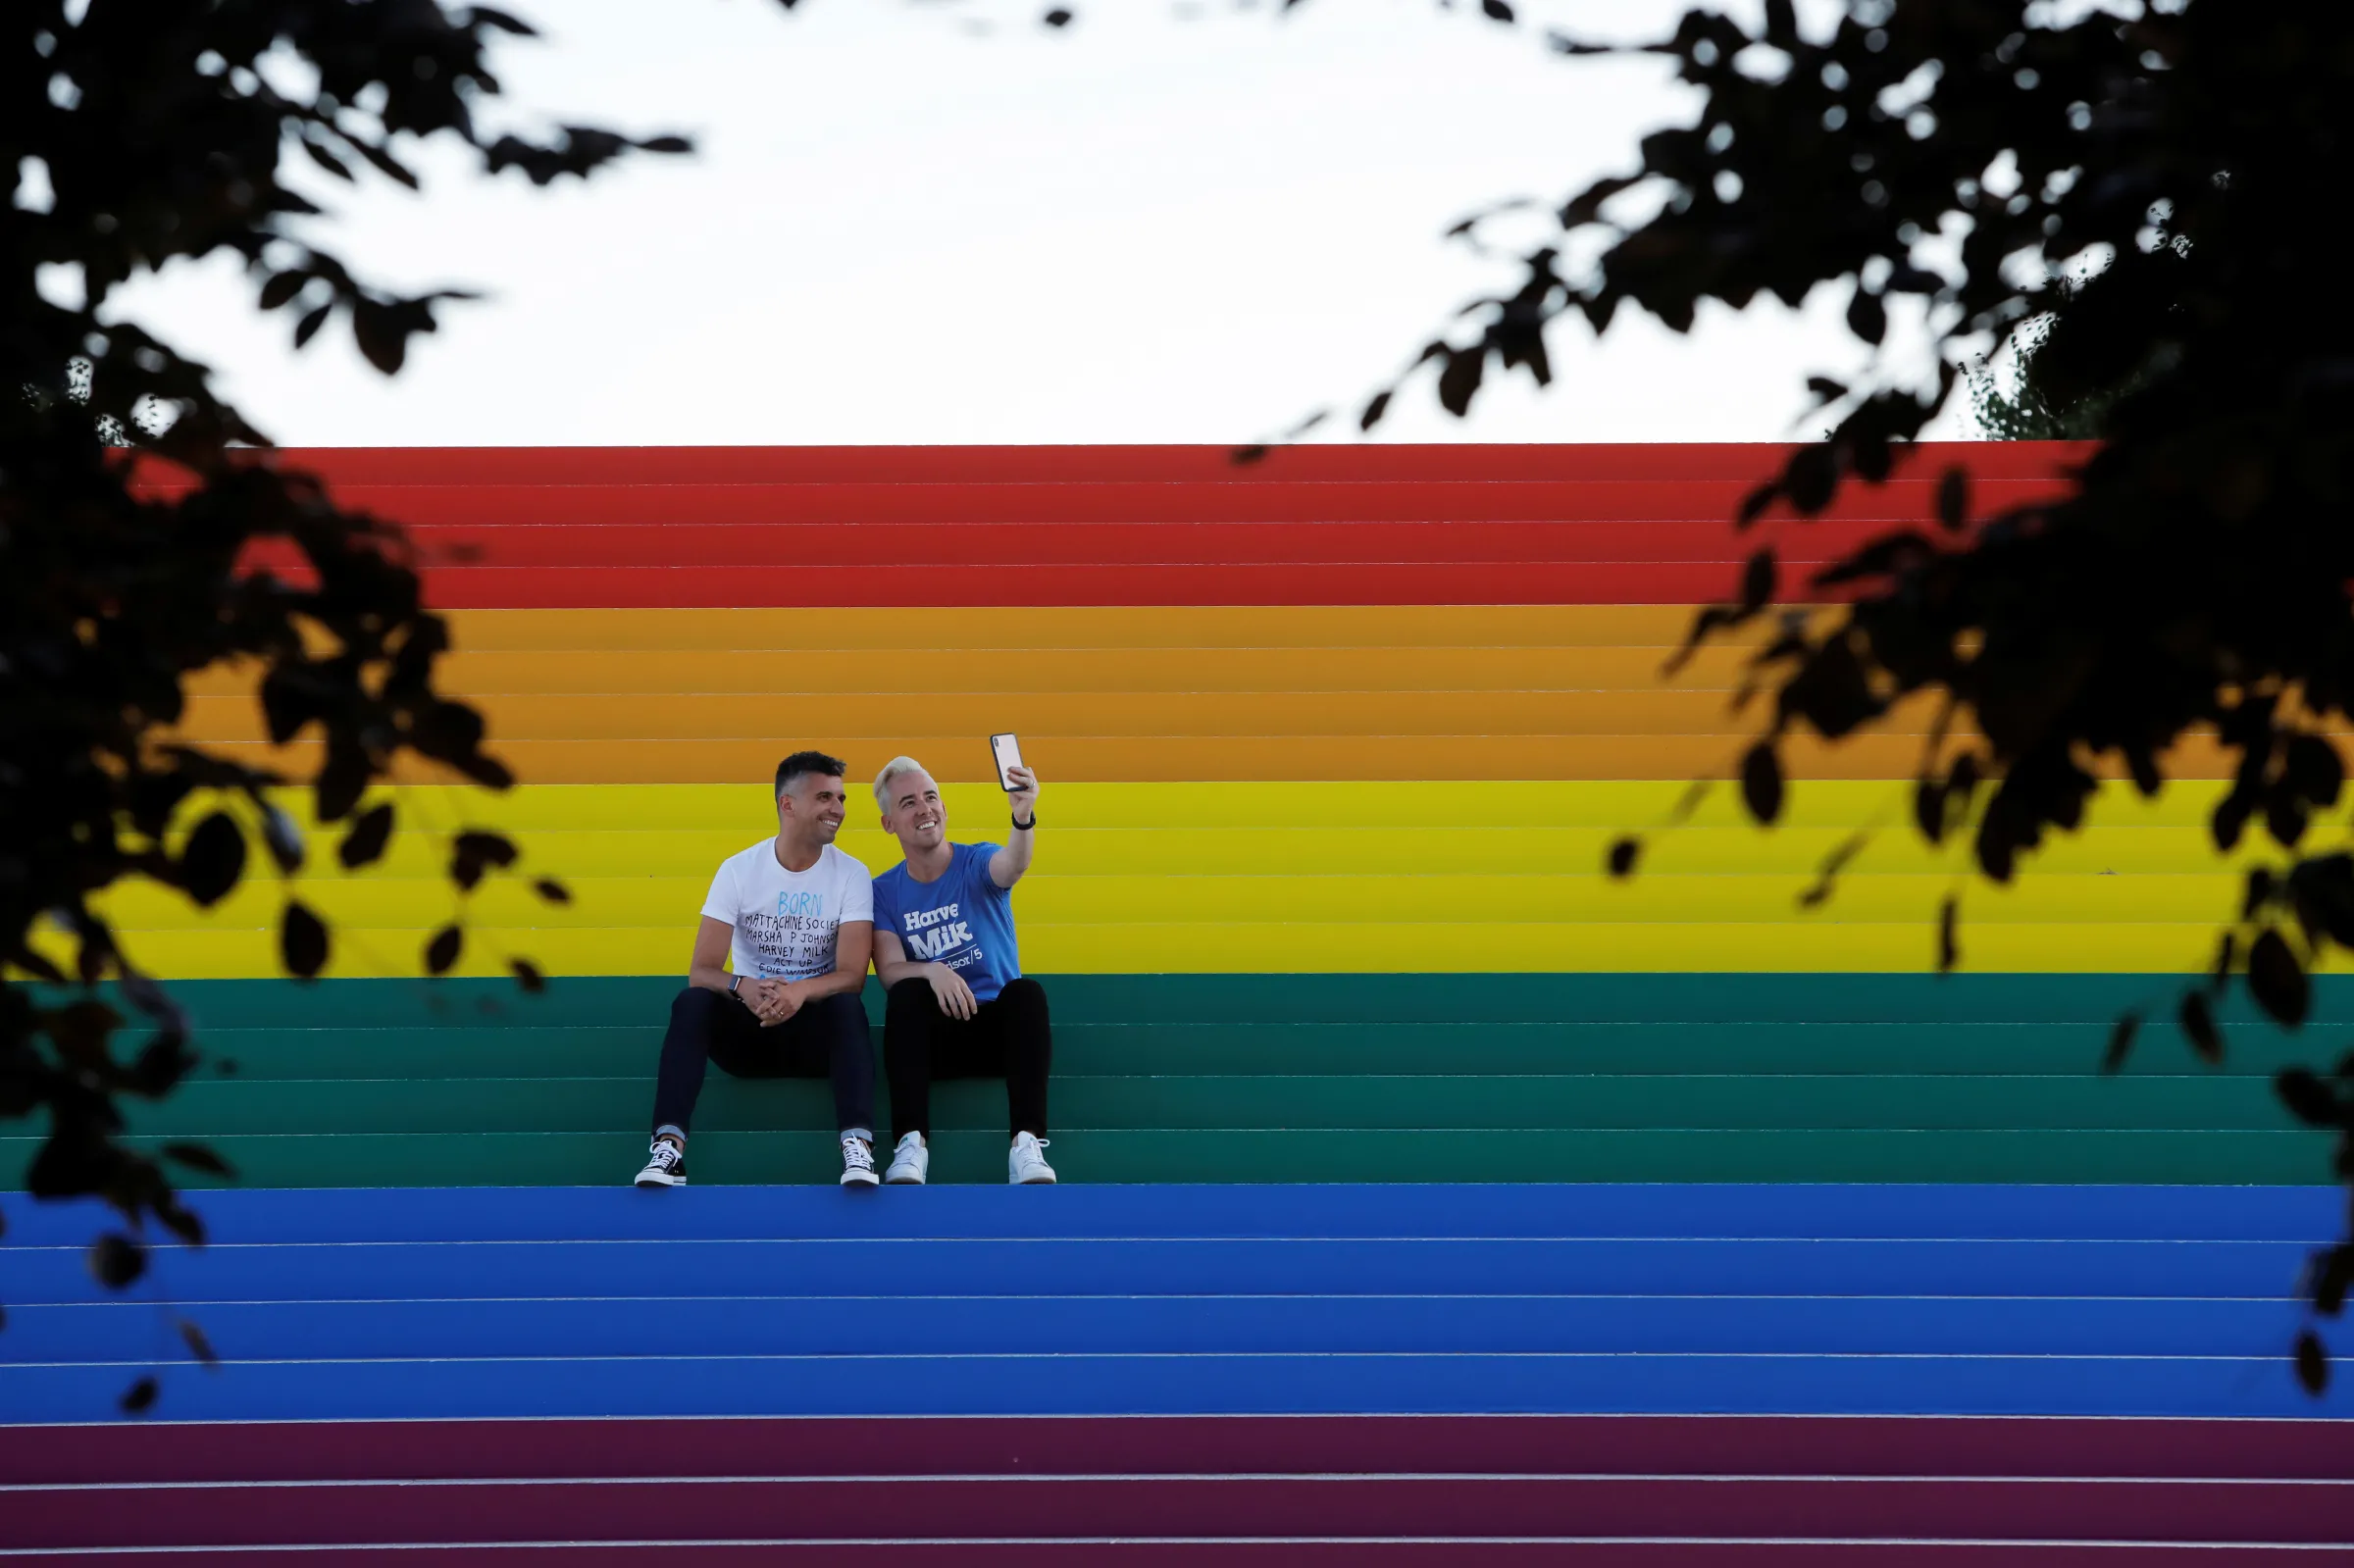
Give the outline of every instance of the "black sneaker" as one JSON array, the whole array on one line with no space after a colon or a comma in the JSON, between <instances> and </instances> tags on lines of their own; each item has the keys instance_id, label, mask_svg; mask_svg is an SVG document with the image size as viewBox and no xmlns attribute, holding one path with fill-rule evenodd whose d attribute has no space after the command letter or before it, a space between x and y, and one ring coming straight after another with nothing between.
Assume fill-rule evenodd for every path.
<instances>
[{"instance_id":1,"label":"black sneaker","mask_svg":"<svg viewBox=\"0 0 2354 1568\"><path fill-rule=\"evenodd\" d=\"M841 1140L844 1168L839 1181L843 1187L853 1189L872 1189L878 1185L878 1176L875 1168L870 1145L865 1140L845 1135Z\"/></svg>"},{"instance_id":2,"label":"black sneaker","mask_svg":"<svg viewBox=\"0 0 2354 1568\"><path fill-rule=\"evenodd\" d=\"M684 1186L687 1181L683 1150L667 1138L656 1138L651 1143L648 1162L636 1178L636 1187L651 1189Z\"/></svg>"}]
</instances>

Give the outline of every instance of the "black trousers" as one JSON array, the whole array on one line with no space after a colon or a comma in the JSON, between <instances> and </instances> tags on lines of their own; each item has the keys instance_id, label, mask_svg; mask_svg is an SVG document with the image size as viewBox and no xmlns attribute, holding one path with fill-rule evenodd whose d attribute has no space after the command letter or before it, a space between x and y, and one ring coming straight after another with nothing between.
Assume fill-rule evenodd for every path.
<instances>
[{"instance_id":1,"label":"black trousers","mask_svg":"<svg viewBox=\"0 0 2354 1568\"><path fill-rule=\"evenodd\" d=\"M751 1078L831 1078L840 1130L872 1136L875 1073L872 1049L864 1010L856 993L837 993L807 1003L783 1024L766 1028L742 1001L725 993L690 986L675 996L660 1058L653 1120L656 1133L669 1126L688 1133L709 1062L733 1076Z\"/></svg>"},{"instance_id":2,"label":"black trousers","mask_svg":"<svg viewBox=\"0 0 2354 1568\"><path fill-rule=\"evenodd\" d=\"M885 1051L895 1138L916 1131L930 1139L930 1086L935 1079L1001 1077L1006 1081L1011 1133L1046 1134L1051 1043L1047 995L1038 982L1024 977L1007 983L998 997L981 1004L971 1020L955 1020L942 1012L928 981L911 977L893 986L887 995Z\"/></svg>"}]
</instances>

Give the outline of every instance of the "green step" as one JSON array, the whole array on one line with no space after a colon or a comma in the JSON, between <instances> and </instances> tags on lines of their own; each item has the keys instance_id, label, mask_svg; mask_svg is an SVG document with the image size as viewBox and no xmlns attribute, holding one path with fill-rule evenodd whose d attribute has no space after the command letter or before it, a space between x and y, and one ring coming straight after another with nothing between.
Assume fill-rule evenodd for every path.
<instances>
[{"instance_id":1,"label":"green step","mask_svg":"<svg viewBox=\"0 0 2354 1568\"><path fill-rule=\"evenodd\" d=\"M1928 1129L2294 1130L2295 1125L2263 1082L2254 1079L1865 1076L1352 1076L1056 1077L1050 1091L1054 1125L1099 1130L1356 1130ZM191 1083L163 1102L131 1107L130 1131L159 1137L203 1138L217 1135L629 1132L649 1126L653 1086L647 1078L219 1082ZM835 1126L830 1088L822 1080L738 1080L713 1074L697 1110L703 1131L829 1130ZM1001 1081L962 1081L936 1086L934 1120L943 1128L1004 1129L1008 1112Z\"/></svg>"},{"instance_id":2,"label":"green step","mask_svg":"<svg viewBox=\"0 0 2354 1568\"><path fill-rule=\"evenodd\" d=\"M2105 1048L2108 1030L2082 1024L1914 1023L1754 1023L1216 1024L1141 1022L1123 1025L1059 1023L1053 1032L1056 1071L1068 1075L1722 1073L1876 1074L1880 1073L2075 1075L2094 1070ZM623 1077L651 1072L664 1033L659 1024L457 1025L214 1028L202 1034L206 1079ZM2130 1055L2124 1074L2268 1079L2281 1067L2315 1061L2318 1038L2251 1028L2223 1067L2210 1069L2175 1042L2151 1042Z\"/></svg>"},{"instance_id":3,"label":"green step","mask_svg":"<svg viewBox=\"0 0 2354 1568\"><path fill-rule=\"evenodd\" d=\"M2328 1138L2314 1133L2012 1131L1538 1132L1496 1135L1454 1132L1118 1132L1082 1129L1055 1133L1049 1156L1067 1183L1391 1182L2102 1183L2307 1186L2330 1181ZM627 1183L644 1157L642 1134L232 1136L211 1141L252 1187L563 1185L617 1186ZM690 1165L695 1183L832 1183L839 1171L839 1154L826 1134L712 1133L692 1139ZM939 1182L1003 1182L1005 1138L1000 1132L943 1132L932 1168ZM36 1140L11 1138L0 1158L21 1172ZM844 1201L894 1201L889 1192Z\"/></svg>"},{"instance_id":4,"label":"green step","mask_svg":"<svg viewBox=\"0 0 2354 1568\"><path fill-rule=\"evenodd\" d=\"M2186 978L2155 975L1635 974L1505 974L1475 975L1043 975L1057 1024L1477 1024L1563 1022L1656 1024L1993 1023L2088 1026L2104 1031L2123 1008L2150 1011L2149 1046L2179 1048L2171 1018ZM557 978L537 997L494 980L341 980L307 985L272 980L175 982L169 987L203 1027L486 1025L609 1026L626 1019L658 1029L682 981L674 976ZM2324 975L2315 979L2314 1026L2354 1025L2354 976ZM2226 1026L2255 1023L2243 990L2236 985L2218 1010ZM870 1016L880 1018L880 994L871 980L866 990Z\"/></svg>"}]
</instances>

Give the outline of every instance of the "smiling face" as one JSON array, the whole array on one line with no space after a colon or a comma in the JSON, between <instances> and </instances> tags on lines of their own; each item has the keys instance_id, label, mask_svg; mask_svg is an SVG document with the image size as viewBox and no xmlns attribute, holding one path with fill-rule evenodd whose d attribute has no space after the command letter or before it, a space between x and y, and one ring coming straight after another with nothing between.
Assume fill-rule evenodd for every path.
<instances>
[{"instance_id":1,"label":"smiling face","mask_svg":"<svg viewBox=\"0 0 2354 1568\"><path fill-rule=\"evenodd\" d=\"M820 846L834 842L844 820L846 797L844 780L840 775L802 774L789 782L787 789L778 796L780 834L803 835Z\"/></svg>"},{"instance_id":2,"label":"smiling face","mask_svg":"<svg viewBox=\"0 0 2354 1568\"><path fill-rule=\"evenodd\" d=\"M898 839L905 853L937 848L946 838L947 813L937 784L927 773L913 771L897 774L889 780L883 810L883 826Z\"/></svg>"}]
</instances>

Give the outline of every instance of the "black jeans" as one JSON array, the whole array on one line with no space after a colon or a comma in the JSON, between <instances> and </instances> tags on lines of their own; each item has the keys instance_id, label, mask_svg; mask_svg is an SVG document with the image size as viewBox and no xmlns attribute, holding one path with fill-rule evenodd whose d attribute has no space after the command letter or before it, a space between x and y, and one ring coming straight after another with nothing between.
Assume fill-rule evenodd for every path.
<instances>
[{"instance_id":1,"label":"black jeans","mask_svg":"<svg viewBox=\"0 0 2354 1568\"><path fill-rule=\"evenodd\" d=\"M1052 1049L1046 992L1037 981L1020 977L1006 984L998 997L981 1004L972 1020L955 1020L942 1012L928 981L911 977L893 986L887 997L885 1052L895 1138L917 1131L930 1139L930 1085L937 1078L1003 1077L1006 1082L1011 1133L1027 1132L1043 1138L1047 1131L1048 1083Z\"/></svg>"},{"instance_id":2,"label":"black jeans","mask_svg":"<svg viewBox=\"0 0 2354 1568\"><path fill-rule=\"evenodd\" d=\"M865 1014L857 993L837 993L807 1003L784 1023L768 1028L739 998L691 986L675 996L660 1058L653 1121L656 1132L667 1126L688 1133L709 1061L733 1076L751 1078L832 1078L839 1129L873 1137L874 1062Z\"/></svg>"}]
</instances>

